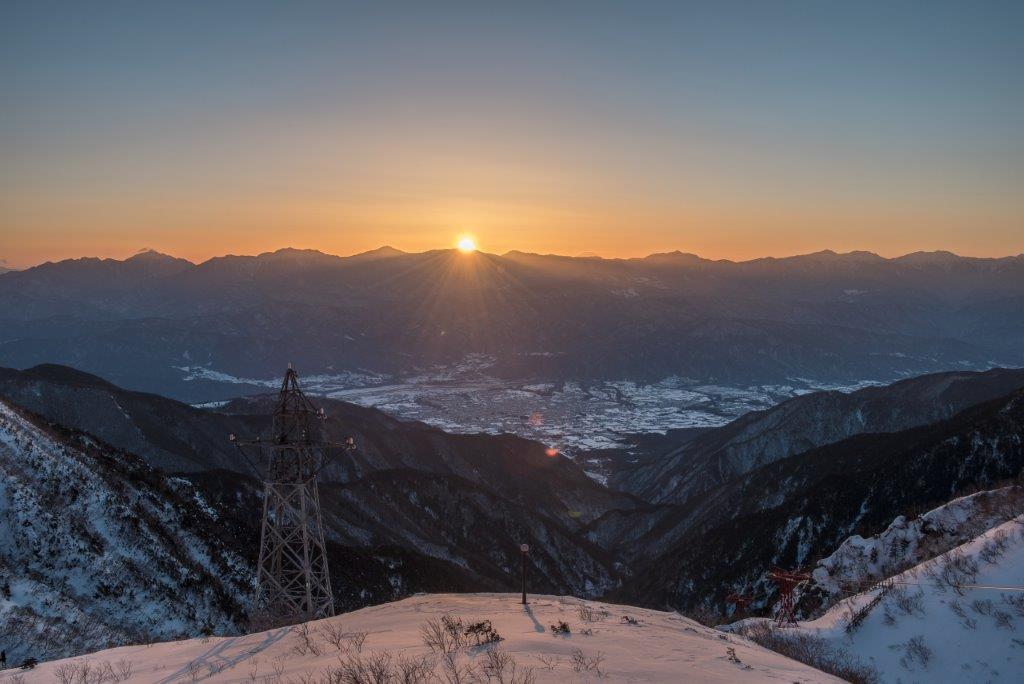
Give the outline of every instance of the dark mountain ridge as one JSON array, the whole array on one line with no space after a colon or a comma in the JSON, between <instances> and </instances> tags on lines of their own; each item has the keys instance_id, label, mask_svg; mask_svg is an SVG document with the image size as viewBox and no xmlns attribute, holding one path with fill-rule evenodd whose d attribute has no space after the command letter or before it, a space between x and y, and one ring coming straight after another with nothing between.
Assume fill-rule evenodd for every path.
<instances>
[{"instance_id":1,"label":"dark mountain ridge","mask_svg":"<svg viewBox=\"0 0 1024 684\"><path fill-rule=\"evenodd\" d=\"M755 607L767 605L775 592L765 576L770 567L802 567L831 552L846 536L878 534L898 515L930 509L964 493L1020 477L1024 462L1024 389L1011 394L970 407L945 420L897 432L857 435L765 465L695 497L683 504L626 514L626 521L643 533L629 540L629 555L639 560L617 598L685 609L703 605L725 610L725 595L742 590L759 600ZM620 529L624 523L612 517L607 520ZM600 520L593 527L596 532L605 521Z\"/></svg>"},{"instance_id":2,"label":"dark mountain ridge","mask_svg":"<svg viewBox=\"0 0 1024 684\"><path fill-rule=\"evenodd\" d=\"M228 398L254 388L216 380L193 381L181 367L197 366L242 378L271 378L286 356L311 374L366 370L402 377L436 364L453 364L474 353L493 358L492 373L510 379L655 381L672 375L704 382L732 384L791 383L795 377L824 382L887 380L950 368L981 369L995 364L1024 365L1024 292L1024 256L989 259L941 256L885 259L871 255L824 253L744 262L712 261L684 254L653 255L643 259L577 258L512 252L502 256L441 250L413 254L387 249L346 257L290 249L254 256L226 256L195 264L151 254L124 260L74 260L0 275L0 307L5 334L0 341L0 364L24 368L44 362L63 362L108 377L122 385L196 401Z\"/></svg>"},{"instance_id":3,"label":"dark mountain ridge","mask_svg":"<svg viewBox=\"0 0 1024 684\"><path fill-rule=\"evenodd\" d=\"M333 460L321 476L324 481L352 482L380 470L408 469L458 476L501 495L527 503L572 526L592 519L605 510L635 505L631 497L610 491L591 480L569 458L548 456L544 445L511 435L456 435L420 423L397 420L377 410L319 397L316 401L327 413L322 436L338 443L351 436L359 446L355 453ZM174 474L218 469L260 477L227 438L229 434L257 436L268 431L274 395L235 400L217 409L201 409L153 394L125 390L95 376L71 368L50 364L26 370L0 369L0 395L61 425L88 431L112 445L140 455L152 465Z\"/></svg>"},{"instance_id":4,"label":"dark mountain ridge","mask_svg":"<svg viewBox=\"0 0 1024 684\"><path fill-rule=\"evenodd\" d=\"M611 486L630 492L652 503L679 503L771 462L862 433L893 432L934 422L951 416L965 408L1006 394L1024 386L1024 369L993 369L982 373L957 371L919 376L883 386L865 388L851 393L831 391L810 393L783 402L769 409L751 412L721 427L705 431L687 439L676 448L665 453L646 457L637 463L614 472L610 481Z\"/></svg>"},{"instance_id":5,"label":"dark mountain ridge","mask_svg":"<svg viewBox=\"0 0 1024 684\"><path fill-rule=\"evenodd\" d=\"M1018 477L1024 464L1024 389L969 406L938 422L891 432L858 434L769 462L712 484L678 504L647 504L594 483L566 458L549 458L538 444L510 436L450 435L421 424L398 421L374 410L326 400L325 438L337 440L353 434L360 448L325 471L321 495L334 590L339 608L348 609L403 596L414 591L507 591L515 588L519 543L530 544L531 582L534 591L608 597L654 607L724 609L724 596L740 589L756 597L755 610L772 604L773 590L764 577L768 567L805 565L831 552L848 534L876 534L898 515L934 506L971 489ZM82 371L50 365L24 371L0 370L0 399L9 404L24 402L52 434L69 434L116 460L139 464L154 481L186 494L216 526L204 528L240 558L253 560L260 509L260 482L226 439L226 433L257 434L268 426L268 396L236 400L215 409L198 409L163 397L125 390ZM1001 387L1020 382L1019 372L999 369L985 373L947 373L903 382L835 403L833 418L856 429L925 416L984 399ZM743 425L762 429L750 439L770 442L779 425L761 418ZM859 412L872 418L866 422L850 419ZM62 419L83 431L58 427ZM234 616L243 597L236 592Z\"/></svg>"},{"instance_id":6,"label":"dark mountain ridge","mask_svg":"<svg viewBox=\"0 0 1024 684\"><path fill-rule=\"evenodd\" d=\"M613 568L612 555L586 539L580 528L612 508L630 508L638 502L593 482L567 457L549 457L542 445L509 435L452 435L422 424L395 420L376 410L329 400L316 400L327 411L322 437L337 442L353 435L358 446L355 452L333 460L320 477L326 534L338 559L337 572L344 573L351 557L376 557L371 588L355 587L340 574L336 586L340 606L357 607L426 587L451 590L511 590L516 580L507 569L516 565L519 543L531 544L538 588L557 593L593 594L617 583L619 572ZM89 432L104 443L134 453L163 472L191 481L206 499L246 526L251 544L256 542L261 508L258 476L227 438L229 433L255 436L269 429L272 397L256 397L235 401L217 410L198 409L164 397L125 390L94 376L61 366L47 365L25 371L0 370L0 398L28 409L48 420ZM413 577L425 567L434 568L431 578Z\"/></svg>"}]
</instances>

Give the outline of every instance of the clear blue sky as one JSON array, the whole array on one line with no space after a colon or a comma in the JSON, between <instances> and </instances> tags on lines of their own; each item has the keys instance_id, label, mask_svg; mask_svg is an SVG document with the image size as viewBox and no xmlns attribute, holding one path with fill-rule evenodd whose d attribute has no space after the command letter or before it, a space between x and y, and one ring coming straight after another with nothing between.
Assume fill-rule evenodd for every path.
<instances>
[{"instance_id":1,"label":"clear blue sky","mask_svg":"<svg viewBox=\"0 0 1024 684\"><path fill-rule=\"evenodd\" d=\"M149 246L196 259L225 252L252 252L292 244L345 254L387 243L409 250L448 245L460 233L474 233L483 249L631 255L676 248L717 257L739 258L822 249L870 249L885 254L940 247L972 255L1024 252L1024 2L635 2L467 3L215 2L5 2L0 10L0 256L15 266L82 254L121 256Z\"/></svg>"}]
</instances>

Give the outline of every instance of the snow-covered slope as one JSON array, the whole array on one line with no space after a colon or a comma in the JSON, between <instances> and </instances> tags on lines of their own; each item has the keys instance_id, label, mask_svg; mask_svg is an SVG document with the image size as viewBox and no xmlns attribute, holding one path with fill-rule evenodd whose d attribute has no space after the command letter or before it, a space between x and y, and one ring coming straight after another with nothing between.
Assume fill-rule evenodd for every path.
<instances>
[{"instance_id":1,"label":"snow-covered slope","mask_svg":"<svg viewBox=\"0 0 1024 684\"><path fill-rule=\"evenodd\" d=\"M882 534L867 538L855 535L844 541L834 553L819 562L812 574L811 581L801 593L801 608L805 614L816 615L820 605L822 611L830 607L853 586L868 586L937 556L976 537L986 531L1024 513L1024 486L1014 485L961 497L910 520L899 515Z\"/></svg>"},{"instance_id":2,"label":"snow-covered slope","mask_svg":"<svg viewBox=\"0 0 1024 684\"><path fill-rule=\"evenodd\" d=\"M215 511L207 505L187 481L163 476L132 455L110 448L85 434L49 426L0 400L0 643L11 663L28 657L49 658L149 639L198 635L204 625L231 633L244 610L252 575L243 559L224 542Z\"/></svg>"},{"instance_id":3,"label":"snow-covered slope","mask_svg":"<svg viewBox=\"0 0 1024 684\"><path fill-rule=\"evenodd\" d=\"M762 648L741 637L723 634L675 614L554 596L533 596L526 611L515 594L431 594L364 609L307 625L309 644L299 628L285 628L239 637L201 639L108 650L85 657L41 664L25 673L25 682L53 682L87 662L92 670L110 668L115 674L129 669L131 682L246 681L293 682L353 681L335 674L342 668L383 662L395 671L424 667L438 678L360 679L355 681L421 681L570 682L589 681L638 682L836 682L840 680ZM461 677L446 677L443 657L425 646L422 630L429 621L439 621L446 613L466 624L487 619L502 640L486 646L470 643L454 649L451 661ZM571 633L555 636L549 626L565 621ZM359 648L351 635L365 632L365 639ZM328 634L333 628L340 632L336 646Z\"/></svg>"},{"instance_id":4,"label":"snow-covered slope","mask_svg":"<svg viewBox=\"0 0 1024 684\"><path fill-rule=\"evenodd\" d=\"M878 587L842 601L818 619L783 632L793 635L806 634L819 636L876 667L883 682L1024 682L1024 543L1024 515L993 528L969 542L895 576Z\"/></svg>"}]
</instances>

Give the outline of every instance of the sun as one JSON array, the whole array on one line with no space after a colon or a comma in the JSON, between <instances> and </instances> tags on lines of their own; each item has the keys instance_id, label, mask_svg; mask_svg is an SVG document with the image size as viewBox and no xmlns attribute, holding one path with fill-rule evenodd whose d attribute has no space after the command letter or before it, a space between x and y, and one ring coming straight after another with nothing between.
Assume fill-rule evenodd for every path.
<instances>
[{"instance_id":1,"label":"sun","mask_svg":"<svg viewBox=\"0 0 1024 684\"><path fill-rule=\"evenodd\" d=\"M475 240L472 236L464 235L458 238L456 245L459 250L464 253L471 253L477 251L477 245Z\"/></svg>"}]
</instances>

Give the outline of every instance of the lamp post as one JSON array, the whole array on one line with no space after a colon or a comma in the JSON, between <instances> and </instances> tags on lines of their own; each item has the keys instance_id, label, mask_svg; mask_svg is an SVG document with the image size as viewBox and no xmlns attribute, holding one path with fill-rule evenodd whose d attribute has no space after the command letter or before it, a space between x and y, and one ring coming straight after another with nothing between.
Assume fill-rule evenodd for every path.
<instances>
[{"instance_id":1,"label":"lamp post","mask_svg":"<svg viewBox=\"0 0 1024 684\"><path fill-rule=\"evenodd\" d=\"M525 543L520 546L522 565L522 604L527 605L526 585L527 563L527 557L529 550L529 546Z\"/></svg>"}]
</instances>

